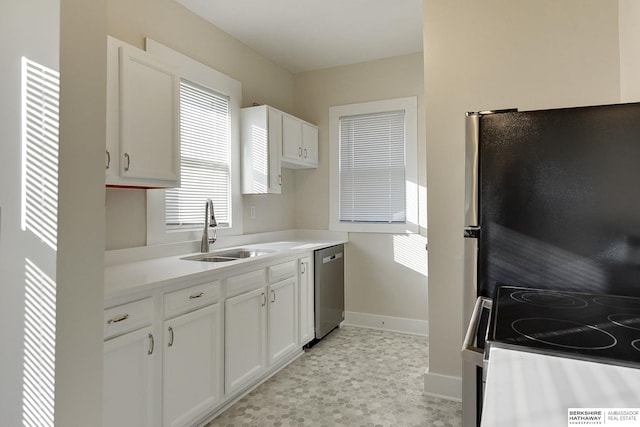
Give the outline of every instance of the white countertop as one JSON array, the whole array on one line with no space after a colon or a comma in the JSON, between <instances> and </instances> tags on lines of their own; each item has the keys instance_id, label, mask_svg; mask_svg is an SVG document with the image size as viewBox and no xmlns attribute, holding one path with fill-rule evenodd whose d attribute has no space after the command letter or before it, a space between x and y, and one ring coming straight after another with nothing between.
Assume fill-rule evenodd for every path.
<instances>
[{"instance_id":1,"label":"white countertop","mask_svg":"<svg viewBox=\"0 0 640 427\"><path fill-rule=\"evenodd\" d=\"M104 285L105 300L116 298L170 284L177 281L194 279L211 274L211 272L223 272L248 266L266 261L298 255L307 254L315 250L347 242L346 238L329 233L325 236L319 236L317 234L312 237L297 236L287 240L257 243L253 244L249 243L230 247L211 247L211 252L224 251L237 247L257 249L265 249L273 251L256 257L226 262L203 262L180 259L187 256L200 254L197 252L147 259L140 259L129 262L107 263L105 268Z\"/></svg>"},{"instance_id":2,"label":"white countertop","mask_svg":"<svg viewBox=\"0 0 640 427\"><path fill-rule=\"evenodd\" d=\"M640 408L640 369L624 367L500 348L492 347L490 353L483 408L482 427L568 427L568 408ZM610 425L627 425L640 426L640 422L629 424L618 424L614 422Z\"/></svg>"}]
</instances>

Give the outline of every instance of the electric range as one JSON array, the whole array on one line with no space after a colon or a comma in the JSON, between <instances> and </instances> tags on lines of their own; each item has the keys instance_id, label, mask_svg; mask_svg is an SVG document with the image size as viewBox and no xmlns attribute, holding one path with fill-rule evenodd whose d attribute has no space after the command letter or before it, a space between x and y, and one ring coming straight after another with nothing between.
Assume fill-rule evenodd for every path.
<instances>
[{"instance_id":1,"label":"electric range","mask_svg":"<svg viewBox=\"0 0 640 427\"><path fill-rule=\"evenodd\" d=\"M502 285L497 288L493 301L492 317L488 337L488 346L498 346L619 365L640 368L640 298L630 297L547 290Z\"/></svg>"}]
</instances>

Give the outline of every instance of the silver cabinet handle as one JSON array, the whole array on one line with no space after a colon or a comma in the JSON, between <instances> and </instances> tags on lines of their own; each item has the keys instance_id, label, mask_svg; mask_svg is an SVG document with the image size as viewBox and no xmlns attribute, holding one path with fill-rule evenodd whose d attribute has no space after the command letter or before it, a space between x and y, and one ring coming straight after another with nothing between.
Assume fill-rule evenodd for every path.
<instances>
[{"instance_id":1,"label":"silver cabinet handle","mask_svg":"<svg viewBox=\"0 0 640 427\"><path fill-rule=\"evenodd\" d=\"M272 298L271 303L275 303L276 298L276 294L274 290L272 288L271 292L272 294Z\"/></svg>"},{"instance_id":2,"label":"silver cabinet handle","mask_svg":"<svg viewBox=\"0 0 640 427\"><path fill-rule=\"evenodd\" d=\"M149 344L148 355L152 355L154 350L154 344L155 346L153 334L149 333L148 336L149 340L150 340Z\"/></svg>"},{"instance_id":3,"label":"silver cabinet handle","mask_svg":"<svg viewBox=\"0 0 640 427\"><path fill-rule=\"evenodd\" d=\"M111 158L110 152L108 150L104 150L106 151L106 156L107 162L105 168L105 170L108 170L110 168Z\"/></svg>"},{"instance_id":4,"label":"silver cabinet handle","mask_svg":"<svg viewBox=\"0 0 640 427\"><path fill-rule=\"evenodd\" d=\"M304 158L306 159L308 155L308 150L306 149L304 149Z\"/></svg>"},{"instance_id":5,"label":"silver cabinet handle","mask_svg":"<svg viewBox=\"0 0 640 427\"><path fill-rule=\"evenodd\" d=\"M172 327L168 327L168 331L170 335L168 346L168 347L172 347L174 343L174 332Z\"/></svg>"},{"instance_id":6,"label":"silver cabinet handle","mask_svg":"<svg viewBox=\"0 0 640 427\"><path fill-rule=\"evenodd\" d=\"M130 167L130 157L128 153L125 153L124 155L126 162L126 166L124 168L125 171L128 171Z\"/></svg>"},{"instance_id":7,"label":"silver cabinet handle","mask_svg":"<svg viewBox=\"0 0 640 427\"><path fill-rule=\"evenodd\" d=\"M282 185L282 176L280 173L278 178L279 180L279 185Z\"/></svg>"},{"instance_id":8,"label":"silver cabinet handle","mask_svg":"<svg viewBox=\"0 0 640 427\"><path fill-rule=\"evenodd\" d=\"M107 324L112 324L120 322L125 320L129 318L129 315L127 314L123 314L123 315L110 319L107 322Z\"/></svg>"},{"instance_id":9,"label":"silver cabinet handle","mask_svg":"<svg viewBox=\"0 0 640 427\"><path fill-rule=\"evenodd\" d=\"M306 272L306 265L305 263L301 263L301 274L305 274Z\"/></svg>"},{"instance_id":10,"label":"silver cabinet handle","mask_svg":"<svg viewBox=\"0 0 640 427\"><path fill-rule=\"evenodd\" d=\"M298 153L299 151L299 157L302 157L302 147L299 147Z\"/></svg>"},{"instance_id":11,"label":"silver cabinet handle","mask_svg":"<svg viewBox=\"0 0 640 427\"><path fill-rule=\"evenodd\" d=\"M266 304L267 300L265 293L263 291L262 295L263 299L263 303L261 305L263 308Z\"/></svg>"},{"instance_id":12,"label":"silver cabinet handle","mask_svg":"<svg viewBox=\"0 0 640 427\"><path fill-rule=\"evenodd\" d=\"M195 299L203 297L206 294L203 292L199 292L201 293L191 295L190 294L189 299Z\"/></svg>"}]
</instances>

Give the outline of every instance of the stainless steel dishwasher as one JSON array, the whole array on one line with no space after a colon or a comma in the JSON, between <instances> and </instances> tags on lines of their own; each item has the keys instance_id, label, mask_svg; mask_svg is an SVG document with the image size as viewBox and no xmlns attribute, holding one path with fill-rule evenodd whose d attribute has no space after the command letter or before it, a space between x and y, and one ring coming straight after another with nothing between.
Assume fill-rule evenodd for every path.
<instances>
[{"instance_id":1,"label":"stainless steel dishwasher","mask_svg":"<svg viewBox=\"0 0 640 427\"><path fill-rule=\"evenodd\" d=\"M315 271L315 339L321 339L341 323L344 319L344 245L337 245L331 247L315 251L314 263Z\"/></svg>"}]
</instances>

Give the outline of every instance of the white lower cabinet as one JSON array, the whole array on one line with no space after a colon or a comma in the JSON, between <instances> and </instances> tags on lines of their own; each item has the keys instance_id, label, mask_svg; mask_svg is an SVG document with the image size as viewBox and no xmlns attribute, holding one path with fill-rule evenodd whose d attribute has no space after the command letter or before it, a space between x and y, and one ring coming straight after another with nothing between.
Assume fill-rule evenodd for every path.
<instances>
[{"instance_id":1,"label":"white lower cabinet","mask_svg":"<svg viewBox=\"0 0 640 427\"><path fill-rule=\"evenodd\" d=\"M191 424L211 410L221 399L223 395L222 348L222 308L220 302L179 316L164 322L163 377L163 409L163 427L177 427Z\"/></svg>"},{"instance_id":2,"label":"white lower cabinet","mask_svg":"<svg viewBox=\"0 0 640 427\"><path fill-rule=\"evenodd\" d=\"M155 342L151 327L146 327L123 335L118 337L109 339L104 342L103 382L103 427L154 427L158 425L159 419L154 408L154 392L156 381L154 371L158 358L158 350L155 346Z\"/></svg>"},{"instance_id":3,"label":"white lower cabinet","mask_svg":"<svg viewBox=\"0 0 640 427\"><path fill-rule=\"evenodd\" d=\"M310 342L315 337L314 322L314 288L313 265L310 257L306 257L299 260L298 269L299 267L299 319L298 323L299 327L299 339L298 344L302 346Z\"/></svg>"},{"instance_id":4,"label":"white lower cabinet","mask_svg":"<svg viewBox=\"0 0 640 427\"><path fill-rule=\"evenodd\" d=\"M238 390L260 374L266 369L266 307L267 299L264 286L262 287L225 300L225 393L230 394Z\"/></svg>"},{"instance_id":5,"label":"white lower cabinet","mask_svg":"<svg viewBox=\"0 0 640 427\"><path fill-rule=\"evenodd\" d=\"M301 354L301 346L313 338L313 268L311 256L283 262L227 277L173 290L161 289L152 292L144 298L107 308L104 314L104 407L103 426L108 427L177 427L194 425L204 420L257 382L274 373L288 361Z\"/></svg>"},{"instance_id":6,"label":"white lower cabinet","mask_svg":"<svg viewBox=\"0 0 640 427\"><path fill-rule=\"evenodd\" d=\"M268 323L269 360L270 364L275 364L298 347L297 316L298 318L297 289L298 281L296 276L268 286L269 294Z\"/></svg>"}]
</instances>

